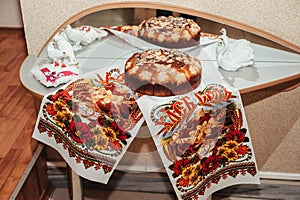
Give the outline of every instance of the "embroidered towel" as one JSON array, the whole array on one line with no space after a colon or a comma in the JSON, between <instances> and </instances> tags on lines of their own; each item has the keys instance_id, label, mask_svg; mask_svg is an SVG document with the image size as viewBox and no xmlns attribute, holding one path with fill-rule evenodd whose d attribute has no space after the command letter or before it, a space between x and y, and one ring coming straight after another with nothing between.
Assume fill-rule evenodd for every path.
<instances>
[{"instance_id":1,"label":"embroidered towel","mask_svg":"<svg viewBox=\"0 0 300 200\"><path fill-rule=\"evenodd\" d=\"M157 148L173 187L179 199L205 199L214 192L228 186L236 184L249 183L258 184L259 180L257 173L257 169L247 123L244 112L240 96L238 90L217 84L208 84L204 89L192 92L186 95L165 98L149 96L143 96L137 100Z\"/></svg>"},{"instance_id":2,"label":"embroidered towel","mask_svg":"<svg viewBox=\"0 0 300 200\"><path fill-rule=\"evenodd\" d=\"M126 86L118 81L119 70L112 70L105 73L103 78L95 72L91 72L71 83L44 97L42 102L33 135L34 138L54 148L60 153L71 168L79 175L87 179L103 183L107 183L118 163L121 159L140 128L144 120L136 102L136 95L131 92Z\"/></svg>"}]
</instances>

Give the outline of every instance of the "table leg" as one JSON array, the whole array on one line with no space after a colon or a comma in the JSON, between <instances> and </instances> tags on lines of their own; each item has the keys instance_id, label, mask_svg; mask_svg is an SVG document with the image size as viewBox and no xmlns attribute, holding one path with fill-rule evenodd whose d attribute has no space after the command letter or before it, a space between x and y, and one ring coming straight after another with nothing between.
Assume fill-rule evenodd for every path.
<instances>
[{"instance_id":1,"label":"table leg","mask_svg":"<svg viewBox=\"0 0 300 200\"><path fill-rule=\"evenodd\" d=\"M72 200L83 200L83 190L81 178L77 173L75 173L68 165L69 186L69 190L70 198Z\"/></svg>"},{"instance_id":2,"label":"table leg","mask_svg":"<svg viewBox=\"0 0 300 200\"><path fill-rule=\"evenodd\" d=\"M69 189L71 200L83 200L83 191L82 182L80 176L76 173L68 166L69 184ZM206 200L212 200L212 195L209 195Z\"/></svg>"},{"instance_id":3,"label":"table leg","mask_svg":"<svg viewBox=\"0 0 300 200\"><path fill-rule=\"evenodd\" d=\"M37 114L39 113L40 107L42 100L42 98L33 96L35 105L35 109Z\"/></svg>"}]
</instances>

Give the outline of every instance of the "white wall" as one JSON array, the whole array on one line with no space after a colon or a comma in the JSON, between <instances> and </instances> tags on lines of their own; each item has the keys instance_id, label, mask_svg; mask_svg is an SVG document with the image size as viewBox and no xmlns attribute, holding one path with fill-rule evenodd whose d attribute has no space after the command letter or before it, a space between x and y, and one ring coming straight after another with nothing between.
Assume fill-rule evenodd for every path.
<instances>
[{"instance_id":1,"label":"white wall","mask_svg":"<svg viewBox=\"0 0 300 200\"><path fill-rule=\"evenodd\" d=\"M20 4L19 0L0 0L0 28L4 28L2 27L9 28L19 28L23 27L22 19L21 15Z\"/></svg>"},{"instance_id":2,"label":"white wall","mask_svg":"<svg viewBox=\"0 0 300 200\"><path fill-rule=\"evenodd\" d=\"M181 12L182 10L191 11L187 14L195 14L198 16L210 17L210 19L218 17L218 21L230 24L249 32L259 32L260 36L265 37L290 48L300 52L300 39L299 35L300 19L300 0L224 0L220 1L212 0L129 0L40 0L20 0L21 4L23 19L28 51L29 55L37 55L42 49L44 45L53 35L60 28L68 23L96 10L128 6L132 7L161 8L173 9Z\"/></svg>"}]
</instances>

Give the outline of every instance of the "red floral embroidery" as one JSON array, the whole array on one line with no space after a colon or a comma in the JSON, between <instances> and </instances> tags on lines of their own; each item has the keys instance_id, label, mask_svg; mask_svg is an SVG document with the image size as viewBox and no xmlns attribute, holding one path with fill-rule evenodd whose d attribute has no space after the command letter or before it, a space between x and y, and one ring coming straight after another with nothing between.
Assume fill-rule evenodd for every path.
<instances>
[{"instance_id":1,"label":"red floral embroidery","mask_svg":"<svg viewBox=\"0 0 300 200\"><path fill-rule=\"evenodd\" d=\"M76 163L83 163L86 169L94 165L96 170L102 168L105 173L111 172L113 164L117 161L113 157L119 155L123 148L123 145L127 145L127 139L132 136L129 132L142 117L140 110L138 108L133 95L130 90L115 82L113 78L108 74L108 79L104 81L100 78L97 82L101 84L93 85L86 84L85 78L70 84L65 90L61 89L54 94L47 97L48 102L43 105L43 116L38 126L40 132L47 132L49 137L54 137L57 143L63 143L63 148L67 149L70 157L75 157ZM92 98L100 98L98 101ZM101 162L110 163L105 165ZM98 119L94 120L97 115Z\"/></svg>"},{"instance_id":2,"label":"red floral embroidery","mask_svg":"<svg viewBox=\"0 0 300 200\"><path fill-rule=\"evenodd\" d=\"M84 162L83 163L86 169L94 165L95 164L94 161L90 161L86 159L82 161Z\"/></svg>"},{"instance_id":3,"label":"red floral embroidery","mask_svg":"<svg viewBox=\"0 0 300 200\"><path fill-rule=\"evenodd\" d=\"M190 159L184 159L177 161L174 163L174 167L173 170L176 175L181 175L184 168L185 167L189 164L190 164Z\"/></svg>"},{"instance_id":4,"label":"red floral embroidery","mask_svg":"<svg viewBox=\"0 0 300 200\"><path fill-rule=\"evenodd\" d=\"M104 173L109 173L112 169L112 168L106 165L105 165L102 167L104 171Z\"/></svg>"},{"instance_id":5,"label":"red floral embroidery","mask_svg":"<svg viewBox=\"0 0 300 200\"><path fill-rule=\"evenodd\" d=\"M65 103L66 103L66 102L71 100L71 96L70 95L67 91L63 90L59 90L57 93L51 96L51 100L54 102L59 100Z\"/></svg>"},{"instance_id":6,"label":"red floral embroidery","mask_svg":"<svg viewBox=\"0 0 300 200\"><path fill-rule=\"evenodd\" d=\"M233 140L239 142L239 143L244 141L245 137L245 133L240 130L235 130L231 132L227 134L226 133L226 138L229 142L229 140Z\"/></svg>"},{"instance_id":7,"label":"red floral embroidery","mask_svg":"<svg viewBox=\"0 0 300 200\"><path fill-rule=\"evenodd\" d=\"M46 110L49 114L53 116L56 115L57 111L54 110L53 104L47 104L46 109Z\"/></svg>"},{"instance_id":8,"label":"red floral embroidery","mask_svg":"<svg viewBox=\"0 0 300 200\"><path fill-rule=\"evenodd\" d=\"M77 122L73 120L69 125L68 128L68 132L73 140L77 142L78 143L85 143L91 140L93 136L93 135L90 130L89 126L85 123L81 122Z\"/></svg>"},{"instance_id":9,"label":"red floral embroidery","mask_svg":"<svg viewBox=\"0 0 300 200\"><path fill-rule=\"evenodd\" d=\"M219 167L221 161L221 157L220 156L212 155L208 157L202 164L202 170L203 174L207 174L211 172L217 168L218 167Z\"/></svg>"},{"instance_id":10,"label":"red floral embroidery","mask_svg":"<svg viewBox=\"0 0 300 200\"><path fill-rule=\"evenodd\" d=\"M239 147L237 151L237 153L243 155L247 154L249 150L247 146L246 145L243 145L239 146Z\"/></svg>"},{"instance_id":11,"label":"red floral embroidery","mask_svg":"<svg viewBox=\"0 0 300 200\"><path fill-rule=\"evenodd\" d=\"M180 178L178 182L179 184L179 186L183 187L188 186L189 182L189 179Z\"/></svg>"},{"instance_id":12,"label":"red floral embroidery","mask_svg":"<svg viewBox=\"0 0 300 200\"><path fill-rule=\"evenodd\" d=\"M226 103L226 107L216 107L212 104L206 104L214 109L201 109L194 111L195 117L184 124L184 128L177 132L173 132L169 138L162 138L162 146L166 149L165 154L170 161L178 159L168 167L173 172L172 176L176 181L176 186L182 193L182 199L188 199L197 198L201 195L204 195L206 189L212 186L210 184L218 184L221 179L228 179L228 176L235 177L240 174L245 175L249 173L254 176L256 172L254 162L244 163L244 161L249 161L252 156L252 151L245 143L249 142L249 138L246 135L247 130L243 127L242 120L234 121L233 117L238 113L241 119L241 112L236 103L233 101ZM171 108L169 103L165 105L164 109L158 107L162 113ZM160 124L162 124L164 118L160 117ZM198 120L192 120L198 117Z\"/></svg>"}]
</instances>

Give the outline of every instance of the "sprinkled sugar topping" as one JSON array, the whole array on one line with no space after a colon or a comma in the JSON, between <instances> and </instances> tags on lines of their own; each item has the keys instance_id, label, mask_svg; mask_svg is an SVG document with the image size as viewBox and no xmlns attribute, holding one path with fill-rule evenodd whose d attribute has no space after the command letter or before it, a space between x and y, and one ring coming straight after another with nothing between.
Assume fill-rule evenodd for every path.
<instances>
[{"instance_id":1,"label":"sprinkled sugar topping","mask_svg":"<svg viewBox=\"0 0 300 200\"><path fill-rule=\"evenodd\" d=\"M161 16L157 17L152 17L140 25L143 26L147 28L155 30L156 29L163 29L167 31L169 31L168 30L177 32L182 30L182 28L186 28L199 29L198 32L200 29L200 28L192 19L188 19L181 17L176 17L170 16L168 17L164 16Z\"/></svg>"},{"instance_id":2,"label":"sprinkled sugar topping","mask_svg":"<svg viewBox=\"0 0 300 200\"><path fill-rule=\"evenodd\" d=\"M151 63L166 64L177 63L181 65L194 65L195 61L191 56L186 53L174 49L170 50L164 49L159 49L157 50L147 50L136 55L136 65L143 65L146 63Z\"/></svg>"}]
</instances>

